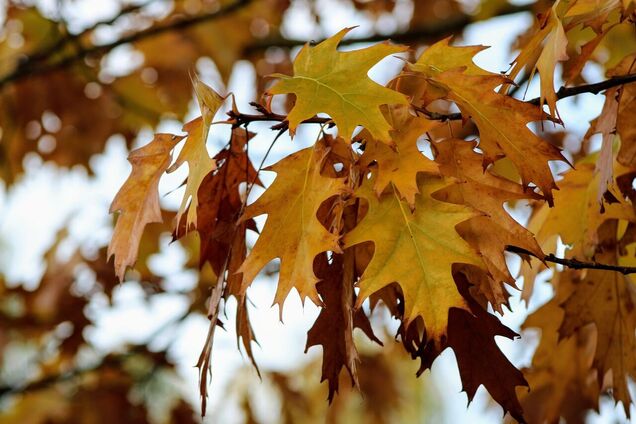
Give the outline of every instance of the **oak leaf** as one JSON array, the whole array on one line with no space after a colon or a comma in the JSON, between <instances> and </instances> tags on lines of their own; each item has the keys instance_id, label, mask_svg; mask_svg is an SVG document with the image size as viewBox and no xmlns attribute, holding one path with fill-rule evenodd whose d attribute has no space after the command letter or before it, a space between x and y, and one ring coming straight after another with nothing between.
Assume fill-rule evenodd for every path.
<instances>
[{"instance_id":1,"label":"oak leaf","mask_svg":"<svg viewBox=\"0 0 636 424\"><path fill-rule=\"evenodd\" d=\"M362 125L378 140L391 144L389 132L391 126L387 123L380 110L380 104L408 104L406 96L376 83L367 76L368 70L387 55L403 52L405 47L382 43L359 50L340 52L336 50L339 43L352 28L347 28L313 47L305 45L299 53L294 62L294 76L278 74L271 75L280 79L267 92L271 95L294 93L296 97L296 103L287 116L290 132L294 133L299 123L319 113L327 113L338 127L340 136L349 141L356 125Z\"/></svg>"},{"instance_id":2,"label":"oak leaf","mask_svg":"<svg viewBox=\"0 0 636 424\"><path fill-rule=\"evenodd\" d=\"M582 275L573 271L564 271L569 278L563 277L561 284L570 284L571 295L560 304L565 313L559 332L561 337L569 336L588 324L594 324L597 332L597 342L593 365L596 370L599 386L602 386L607 373L611 370L612 376L611 382L613 396L616 401L621 401L628 418L631 399L627 384L628 377L633 379L636 374L636 359L633 354L636 349L636 289L630 277L616 272L592 269ZM596 255L595 259L602 263L617 264L616 251L610 247ZM612 231L616 235L616 222L606 222L601 230L602 241L607 241L606 234Z\"/></svg>"},{"instance_id":3,"label":"oak leaf","mask_svg":"<svg viewBox=\"0 0 636 424\"><path fill-rule=\"evenodd\" d=\"M485 293L495 309L502 314L501 305L507 299L499 282L505 282L514 287L515 281L509 271L504 254L505 249L509 246L519 247L539 257L544 256L533 235L510 216L503 206L505 202L523 199L539 199L539 196L518 184L493 174L488 170L483 169L480 155L474 151L475 143L456 139L447 139L432 145L437 152L436 160L443 175L457 179L457 183L448 186L434 193L433 197L442 201L471 206L487 215L473 218L459 225L458 230L461 236L479 251L490 274L491 285Z\"/></svg>"},{"instance_id":4,"label":"oak leaf","mask_svg":"<svg viewBox=\"0 0 636 424\"><path fill-rule=\"evenodd\" d=\"M359 281L360 291L357 303L358 307L371 294L394 282L399 283L404 295L404 319L407 323L420 316L424 320L428 339L439 345L446 334L450 307L467 308L466 304L456 287L451 268L456 263L483 265L479 256L456 231L455 226L479 214L467 207L438 201L431 197L431 193L443 188L445 184L442 179L422 176L419 184L420 196L416 196L415 209L412 213L409 205L401 199L395 187L391 185L379 199L372 189L373 181L366 179L356 195L369 201L369 211L359 224L342 239L346 248L371 240L375 246L374 255Z\"/></svg>"},{"instance_id":5,"label":"oak leaf","mask_svg":"<svg viewBox=\"0 0 636 424\"><path fill-rule=\"evenodd\" d=\"M592 369L596 340L595 329L590 326L585 326L568 337L559 339L558 330L564 315L556 300L552 300L528 316L523 325L523 329L534 328L541 330L541 339L532 359L532 366L523 370L531 391L520 391L521 403L524 408L526 420L530 423L558 422L561 416L569 423L584 423L588 411L593 410L598 411L599 385Z\"/></svg>"},{"instance_id":6,"label":"oak leaf","mask_svg":"<svg viewBox=\"0 0 636 424\"><path fill-rule=\"evenodd\" d=\"M374 334L368 318L362 309L353 310L355 295L353 290L354 278L353 257L346 258L345 255L352 255L352 251L344 255L336 254L329 260L326 254L319 255L314 262L315 268L315 273L320 280L317 284L317 289L325 305L307 335L306 351L313 346L321 345L323 350L322 381L328 380L330 403L338 390L340 373L343 367L346 368L354 385L358 385L357 366L359 359L353 339L353 328L360 328L369 339L381 345L380 341Z\"/></svg>"},{"instance_id":7,"label":"oak leaf","mask_svg":"<svg viewBox=\"0 0 636 424\"><path fill-rule=\"evenodd\" d=\"M122 281L127 267L135 264L140 240L145 226L149 223L160 222L162 217L159 202L158 184L161 176L167 169L171 161L171 151L182 138L168 134L156 134L154 139L148 144L131 152L128 159L132 166L131 174L120 189L113 201L110 208L111 213L121 211L114 230L112 239L109 245L107 257L115 256L114 263L118 278Z\"/></svg>"},{"instance_id":8,"label":"oak leaf","mask_svg":"<svg viewBox=\"0 0 636 424\"><path fill-rule=\"evenodd\" d=\"M312 269L314 257L324 251L341 252L337 235L330 232L321 224L316 215L322 203L329 198L346 191L345 178L332 178L321 175L322 164L329 151L323 141L318 141L313 147L307 148L290 155L267 169L277 173L276 179L260 198L247 207L242 218L243 221L264 214L269 216L257 241L247 258L238 271L243 273L243 285L251 283L259 271L270 261L279 257L281 262L279 281L274 303L279 305L281 316L283 301L293 286L297 289L302 299L309 297L315 304L321 304L315 284L318 280Z\"/></svg>"},{"instance_id":9,"label":"oak leaf","mask_svg":"<svg viewBox=\"0 0 636 424\"><path fill-rule=\"evenodd\" d=\"M416 194L418 194L417 177L418 173L438 174L437 165L421 153L417 144L418 139L431 129L441 125L437 122L411 115L407 107L402 106L388 107L383 114L394 129L390 133L395 148L391 148L386 144L373 138L365 129L359 136L366 141L365 149L361 162L362 166L367 166L373 162L377 163L378 168L374 186L375 193L380 195L389 184L393 184L397 189L402 197L413 207Z\"/></svg>"},{"instance_id":10,"label":"oak leaf","mask_svg":"<svg viewBox=\"0 0 636 424\"><path fill-rule=\"evenodd\" d=\"M194 80L195 91L202 115L185 124L183 130L188 133L185 143L174 164L169 167L167 172L171 173L178 169L184 162L188 162L188 175L185 192L176 218L178 223L190 200L186 221L186 232L192 225L197 226L198 190L204 178L216 168L216 162L209 156L206 146L211 121L223 102L223 98L199 80Z\"/></svg>"},{"instance_id":11,"label":"oak leaf","mask_svg":"<svg viewBox=\"0 0 636 424\"><path fill-rule=\"evenodd\" d=\"M554 160L565 160L559 149L536 135L527 127L528 123L543 119L543 113L540 108L494 91L496 87L510 82L507 78L485 71L480 71L468 58L468 52L481 50L482 46L476 46L471 49L465 47L459 48L449 46L447 56L458 56L455 61L448 58L439 59L437 55L428 55L424 53L415 64L408 65L412 70L428 79L431 83L444 89L447 93L445 97L458 105L464 117L473 119L479 131L479 148L483 150L484 167L504 156L508 157L516 166L521 176L523 185L527 186L530 182L536 183L550 204L552 199L551 189L556 188L551 171L547 162Z\"/></svg>"}]
</instances>

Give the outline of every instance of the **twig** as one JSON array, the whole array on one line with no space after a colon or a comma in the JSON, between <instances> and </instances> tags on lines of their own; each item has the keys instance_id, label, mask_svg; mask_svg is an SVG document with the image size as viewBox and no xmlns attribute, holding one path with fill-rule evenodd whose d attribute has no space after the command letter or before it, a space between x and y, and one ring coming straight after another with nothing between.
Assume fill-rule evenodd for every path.
<instances>
[{"instance_id":1,"label":"twig","mask_svg":"<svg viewBox=\"0 0 636 424\"><path fill-rule=\"evenodd\" d=\"M636 73L630 74L619 76L615 76L603 81L597 83L587 84L571 87L562 87L556 92L557 100L559 100L585 93L597 94L609 88L634 82L636 81ZM540 97L538 97L527 101L527 103L538 105L540 104Z\"/></svg>"},{"instance_id":2,"label":"twig","mask_svg":"<svg viewBox=\"0 0 636 424\"><path fill-rule=\"evenodd\" d=\"M543 257L539 257L524 249L513 246L507 246L506 250L513 253L529 255L537 258L544 262L549 262L562 265L572 269L593 269L613 271L618 272L624 275L632 274L636 274L636 267L628 267L616 265L593 262L581 261L577 259L560 258L553 254L549 254Z\"/></svg>"},{"instance_id":3,"label":"twig","mask_svg":"<svg viewBox=\"0 0 636 424\"><path fill-rule=\"evenodd\" d=\"M542 259L546 262L550 262L562 265L572 269L591 269L606 270L618 272L624 275L632 274L636 273L636 267L627 267L616 265L604 264L593 262L586 262L575 259L569 259L556 257L554 254L549 254Z\"/></svg>"}]
</instances>

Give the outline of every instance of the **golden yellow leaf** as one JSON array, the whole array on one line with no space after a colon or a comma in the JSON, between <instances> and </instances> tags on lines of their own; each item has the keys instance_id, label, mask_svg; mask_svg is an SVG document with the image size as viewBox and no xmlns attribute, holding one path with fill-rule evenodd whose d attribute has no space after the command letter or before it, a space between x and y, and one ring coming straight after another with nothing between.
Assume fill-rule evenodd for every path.
<instances>
[{"instance_id":1,"label":"golden yellow leaf","mask_svg":"<svg viewBox=\"0 0 636 424\"><path fill-rule=\"evenodd\" d=\"M174 147L182 138L168 134L156 134L154 139L148 144L131 152L128 159L132 166L131 174L118 192L111 205L110 212L121 211L114 230L112 239L109 245L107 257L115 256L114 262L117 275L121 281L124 277L126 267L133 265L136 261L139 244L144 227L149 223L162 221L159 203L158 184L161 176L167 169L172 157L171 152Z\"/></svg>"},{"instance_id":2,"label":"golden yellow leaf","mask_svg":"<svg viewBox=\"0 0 636 424\"><path fill-rule=\"evenodd\" d=\"M537 213L537 218L542 220L540 230L535 234L540 245L556 234L560 235L562 241L572 249L571 255L583 259L591 256L598 242L597 230L603 222L609 219L621 219L631 221L636 220L632 205L624 199L612 183L607 190L613 198L612 202L602 206L597 202L599 186L599 174L595 173L594 163L578 163L575 168L565 173L564 178L560 183L561 189L555 195L555 205L550 210L545 204L546 213Z\"/></svg>"},{"instance_id":3,"label":"golden yellow leaf","mask_svg":"<svg viewBox=\"0 0 636 424\"><path fill-rule=\"evenodd\" d=\"M483 266L480 257L456 231L455 227L460 223L476 216L476 212L464 206L441 202L431 197L432 193L444 187L444 181L438 178L421 176L419 185L420 195L416 197L415 211L411 212L409 205L402 200L392 184L379 199L371 188L373 181L366 180L356 194L369 202L369 211L359 224L344 237L345 248L371 240L375 246L373 257L361 278L358 306L371 294L394 282L399 284L404 294L404 322L410 322L419 316L423 318L428 339L434 341L438 347L442 339L446 335L449 309L453 307L467 309L466 303L458 291L452 273L452 264L459 263Z\"/></svg>"},{"instance_id":4,"label":"golden yellow leaf","mask_svg":"<svg viewBox=\"0 0 636 424\"><path fill-rule=\"evenodd\" d=\"M188 206L188 201L191 199L187 213L185 231L189 230L192 225L196 227L197 223L198 189L206 175L213 171L216 167L216 163L209 155L206 146L210 125L215 114L223 102L223 98L208 86L195 78L194 83L195 91L202 115L185 124L183 130L188 133L186 141L174 164L169 167L167 173L175 172L184 162L188 162L188 175L185 192L175 222L180 222L182 215Z\"/></svg>"},{"instance_id":5,"label":"golden yellow leaf","mask_svg":"<svg viewBox=\"0 0 636 424\"><path fill-rule=\"evenodd\" d=\"M395 150L384 143L373 138L366 130L361 133L361 137L366 141L365 149L362 159L363 166L375 162L379 165L374 187L375 191L379 196L390 183L394 184L402 197L413 207L418 190L417 183L417 174L421 172L432 174L438 174L437 165L422 154L417 145L418 139L431 129L440 126L439 122L411 115L407 107L403 106L389 107L384 116L394 129L390 132L392 141L395 145Z\"/></svg>"},{"instance_id":6,"label":"golden yellow leaf","mask_svg":"<svg viewBox=\"0 0 636 424\"><path fill-rule=\"evenodd\" d=\"M330 197L338 195L346 190L344 178L332 178L321 175L320 171L325 157L329 151L321 139L313 147L307 148L290 155L267 169L277 172L276 180L257 201L247 207L242 218L243 221L264 214L268 215L265 225L256 243L245 261L237 272L242 273L244 286L252 282L256 275L267 263L276 258L281 258L279 281L274 303L279 305L281 317L283 303L291 288L295 287L303 300L308 296L315 304L321 304L315 285L318 280L313 271L313 263L315 256L322 252L329 251L339 252L338 235L330 233L320 222L316 215L321 204Z\"/></svg>"},{"instance_id":7,"label":"golden yellow leaf","mask_svg":"<svg viewBox=\"0 0 636 424\"><path fill-rule=\"evenodd\" d=\"M294 61L294 76L278 74L271 75L281 79L267 91L272 95L293 93L297 96L295 105L288 115L289 128L293 135L300 122L319 113L326 113L333 119L339 130L339 135L346 140L350 139L353 131L357 125L362 125L377 139L390 144L389 125L383 117L379 107L384 104L408 104L406 96L376 83L367 76L369 69L388 55L405 51L405 47L382 43L359 50L340 52L336 50L338 44L352 28L346 28L314 47L305 45Z\"/></svg>"}]
</instances>

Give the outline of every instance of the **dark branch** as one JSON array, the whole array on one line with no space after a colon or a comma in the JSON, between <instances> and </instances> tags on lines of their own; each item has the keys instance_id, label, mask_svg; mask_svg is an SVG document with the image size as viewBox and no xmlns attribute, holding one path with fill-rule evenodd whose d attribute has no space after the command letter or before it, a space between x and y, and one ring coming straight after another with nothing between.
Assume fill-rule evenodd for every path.
<instances>
[{"instance_id":1,"label":"dark branch","mask_svg":"<svg viewBox=\"0 0 636 424\"><path fill-rule=\"evenodd\" d=\"M603 81L597 83L587 84L571 87L561 87L556 93L557 99L559 100L585 93L597 94L605 90L613 87L631 83L636 81L636 73L620 76L615 76ZM527 101L527 103L538 105L540 104L540 98L538 97Z\"/></svg>"},{"instance_id":2,"label":"dark branch","mask_svg":"<svg viewBox=\"0 0 636 424\"><path fill-rule=\"evenodd\" d=\"M557 93L557 99L561 99L585 93L591 93L596 94L609 88L629 83L636 82L636 74L629 74L622 76L616 76L600 82L572 87L561 87ZM251 103L261 114L251 114L237 113L233 111L227 112L230 118L230 122L237 126L248 124L252 122L276 122L281 123L271 127L277 130L286 128L286 115L270 112L260 105L255 103ZM443 114L429 111L423 108L412 105L416 113L423 113L428 119L444 121L453 120L462 120L462 113ZM313 123L316 124L333 124L332 118L326 118L315 116L301 122L305 124ZM527 103L535 104L539 105L539 98L527 101Z\"/></svg>"},{"instance_id":3,"label":"dark branch","mask_svg":"<svg viewBox=\"0 0 636 424\"><path fill-rule=\"evenodd\" d=\"M636 274L636 267L630 267L592 262L581 261L577 259L560 258L553 254L549 254L541 258L537 257L544 262L549 262L562 265L572 269L594 269L618 272L625 275L630 274ZM507 246L506 250L513 253L528 255L535 257L532 253L520 248L513 246Z\"/></svg>"},{"instance_id":4,"label":"dark branch","mask_svg":"<svg viewBox=\"0 0 636 424\"><path fill-rule=\"evenodd\" d=\"M636 273L636 267L627 267L615 265L604 264L593 262L586 262L575 259L569 259L556 257L554 254L549 254L542 259L546 262L550 262L562 265L572 269L593 269L615 271L624 274L624 275Z\"/></svg>"}]
</instances>

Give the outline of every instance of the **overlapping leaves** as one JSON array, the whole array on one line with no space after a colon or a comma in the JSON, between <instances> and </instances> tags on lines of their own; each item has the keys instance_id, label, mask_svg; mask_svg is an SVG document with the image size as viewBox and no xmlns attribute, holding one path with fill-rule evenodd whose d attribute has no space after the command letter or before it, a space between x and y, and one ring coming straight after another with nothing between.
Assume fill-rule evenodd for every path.
<instances>
[{"instance_id":1,"label":"overlapping leaves","mask_svg":"<svg viewBox=\"0 0 636 424\"><path fill-rule=\"evenodd\" d=\"M455 352L464 389L471 400L481 384L514 419L524 421L522 405L536 402L532 396L519 399L517 387L532 384L552 390L551 375L567 376L567 384L587 376L585 366L552 373L548 360L537 358L537 372L523 374L508 361L494 341L497 335L513 339L518 335L487 310L488 304L501 315L510 295L507 288L517 288L504 254L512 250L544 260L542 249L554 250L557 233L579 259L599 259L616 264L636 232L629 226L619 242L616 225L600 238L598 231L606 222L635 221L626 181L610 181L597 196L598 178L591 163L580 163L559 183L564 190L553 196L556 185L548 161L566 161L558 148L529 129L527 124L547 118L541 108L494 90L511 83L506 77L480 69L472 60L483 46L451 47L447 38L429 48L386 88L370 80L366 74L384 56L405 50L386 43L348 52L336 51L347 29L315 46L305 46L296 59L292 76L278 75L268 94L295 94L295 105L277 128L293 131L304 121L336 124L339 138L322 132L312 146L293 152L267 169L276 173L274 181L254 203L245 204L252 185L261 183L246 151L251 138L236 107L230 114L233 131L229 146L210 159L205 144L210 123L223 98L201 83L195 88L202 115L183 127L189 136L176 162L169 168L170 152L180 137L160 145L160 155L137 164L112 207L123 210L112 246L120 277L134 261L137 236L126 244L123 228L133 228L135 235L156 217L158 175L187 161L190 168L183 201L177 215L176 238L196 229L200 239L200 265L210 264L216 276L208 311L213 336L222 295L238 298L237 333L253 363L251 341L255 340L247 315L247 290L260 271L272 260L280 260L275 303L281 309L292 288L322 309L308 336L306 347L323 346L322 380L328 380L330 401L338 390L340 372L346 368L354 385L359 384L353 328L359 328L378 343L363 305L369 299L373 309L383 302L400 324L398 335L410 356L421 359L422 373L448 346ZM616 274L595 271L575 277L587 283L584 289L571 289L554 306L564 311L559 340L542 341L569 356L583 350L568 341L587 334L586 326L596 324L599 342L593 364L600 384L611 369L616 399L628 403L625 381L635 368L623 369L625 351L616 352L606 316L628 316L633 306L631 282ZM476 125L461 138L436 120L440 100L457 105L465 122ZM529 228L535 228L539 241L507 212L505 204L528 201L538 205ZM493 164L504 158L513 164L521 182L498 175ZM630 317L621 322L621 338L632 347L636 330ZM559 57L560 48L539 57L539 72ZM524 268L526 300L538 268ZM558 409L572 394L566 390L549 405ZM131 155L131 162L143 152L158 150L157 140ZM254 245L248 248L247 229L260 232ZM551 410L529 416L554 419L559 413ZM264 105L257 108L269 120L279 119ZM209 363L212 339L210 335L202 356ZM611 297L596 290L601 286L616 287ZM612 134L611 122L598 129L605 135ZM609 311L617 298L623 302L618 310ZM552 112L557 99L545 96ZM266 216L260 229L253 218ZM429 146L429 158L419 150ZM364 128L353 138L356 125ZM617 115L621 110L618 104L612 105ZM325 112L330 118L314 116Z\"/></svg>"}]
</instances>

